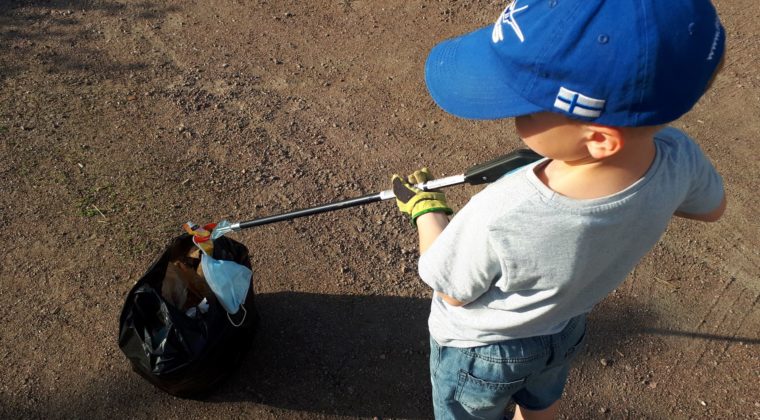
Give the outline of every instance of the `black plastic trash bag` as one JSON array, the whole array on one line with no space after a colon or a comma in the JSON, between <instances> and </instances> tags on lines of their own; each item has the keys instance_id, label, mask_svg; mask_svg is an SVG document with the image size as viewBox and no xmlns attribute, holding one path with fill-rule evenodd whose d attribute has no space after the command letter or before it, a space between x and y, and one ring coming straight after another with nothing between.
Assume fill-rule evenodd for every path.
<instances>
[{"instance_id":1,"label":"black plastic trash bag","mask_svg":"<svg viewBox=\"0 0 760 420\"><path fill-rule=\"evenodd\" d=\"M169 262L186 255L193 246L190 235L182 235L172 241L159 258L137 282L128 295L120 316L119 346L130 361L134 370L162 390L179 397L199 398L205 396L230 375L235 368L239 367L244 356L251 346L258 324L259 318L254 306L254 289L252 283L241 309L230 316L216 299L209 299L207 312L192 317L170 303L162 296L161 289ZM213 258L235 261L251 269L248 251L245 246L229 238L221 237L214 241Z\"/></svg>"}]
</instances>

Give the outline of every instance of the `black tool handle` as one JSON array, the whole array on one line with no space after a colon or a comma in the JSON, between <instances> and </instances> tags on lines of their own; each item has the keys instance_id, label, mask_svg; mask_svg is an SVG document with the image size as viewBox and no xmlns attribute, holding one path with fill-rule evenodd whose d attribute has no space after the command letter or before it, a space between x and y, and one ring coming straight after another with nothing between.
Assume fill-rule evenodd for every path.
<instances>
[{"instance_id":1,"label":"black tool handle","mask_svg":"<svg viewBox=\"0 0 760 420\"><path fill-rule=\"evenodd\" d=\"M482 163L469 168L465 173L465 182L471 185L478 185L493 182L504 175L514 170L543 158L542 156L528 149L519 149L508 154L488 162Z\"/></svg>"},{"instance_id":2,"label":"black tool handle","mask_svg":"<svg viewBox=\"0 0 760 420\"><path fill-rule=\"evenodd\" d=\"M282 221L308 216L331 211L362 205L382 200L382 196L378 193L327 204L309 208L294 211L282 214L270 216L239 223L234 225L232 230L239 230L267 224Z\"/></svg>"}]
</instances>

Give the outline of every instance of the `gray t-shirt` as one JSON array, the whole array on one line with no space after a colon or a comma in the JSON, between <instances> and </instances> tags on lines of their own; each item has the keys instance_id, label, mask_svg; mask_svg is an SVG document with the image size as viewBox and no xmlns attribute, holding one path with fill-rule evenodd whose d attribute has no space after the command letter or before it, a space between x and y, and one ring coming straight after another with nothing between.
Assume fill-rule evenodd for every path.
<instances>
[{"instance_id":1,"label":"gray t-shirt","mask_svg":"<svg viewBox=\"0 0 760 420\"><path fill-rule=\"evenodd\" d=\"M620 284L643 256L657 243L675 211L697 214L709 213L719 206L724 194L722 180L696 143L678 129L666 128L655 135L656 156L650 168L642 178L621 192L597 199L579 200L569 198L552 191L537 178L534 168L547 162L540 161L495 182L476 195L455 216L443 232L419 260L419 275L432 288L468 304L458 307L449 305L436 295L433 299L429 321L430 334L441 346L472 347L509 339L551 334L561 331L569 319L587 312Z\"/></svg>"}]
</instances>

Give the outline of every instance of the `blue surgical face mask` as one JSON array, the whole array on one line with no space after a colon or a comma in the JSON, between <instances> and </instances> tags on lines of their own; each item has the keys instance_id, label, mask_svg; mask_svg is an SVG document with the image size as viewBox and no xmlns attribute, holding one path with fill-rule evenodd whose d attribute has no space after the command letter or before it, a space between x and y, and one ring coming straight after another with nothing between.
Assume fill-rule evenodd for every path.
<instances>
[{"instance_id":1,"label":"blue surgical face mask","mask_svg":"<svg viewBox=\"0 0 760 420\"><path fill-rule=\"evenodd\" d=\"M250 269L233 261L221 260L217 260L204 254L201 259L202 268L206 281L226 311L230 314L234 314L238 312L247 295L251 280L252 272Z\"/></svg>"},{"instance_id":2,"label":"blue surgical face mask","mask_svg":"<svg viewBox=\"0 0 760 420\"><path fill-rule=\"evenodd\" d=\"M230 314L234 314L238 312L246 298L251 282L252 271L248 268L233 261L215 259L203 253L201 260L202 269L206 280L209 286L214 293L225 310ZM228 226L229 222L223 220L216 227ZM216 228L212 233L212 240L217 239L222 234L215 234Z\"/></svg>"}]
</instances>

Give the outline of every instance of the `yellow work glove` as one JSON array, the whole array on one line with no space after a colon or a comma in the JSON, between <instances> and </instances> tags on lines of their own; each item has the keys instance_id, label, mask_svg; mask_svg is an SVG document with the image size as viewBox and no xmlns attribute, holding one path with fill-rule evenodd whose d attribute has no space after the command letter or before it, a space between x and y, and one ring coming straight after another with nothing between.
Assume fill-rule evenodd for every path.
<instances>
[{"instance_id":1,"label":"yellow work glove","mask_svg":"<svg viewBox=\"0 0 760 420\"><path fill-rule=\"evenodd\" d=\"M453 210L446 204L445 194L439 191L423 191L415 187L414 184L424 183L430 180L434 179L427 168L423 168L409 175L405 181L400 175L394 174L392 178L393 191L396 198L396 202L401 212L409 216L412 224L416 229L416 219L422 215L431 212L443 212L448 215L452 214Z\"/></svg>"}]
</instances>

